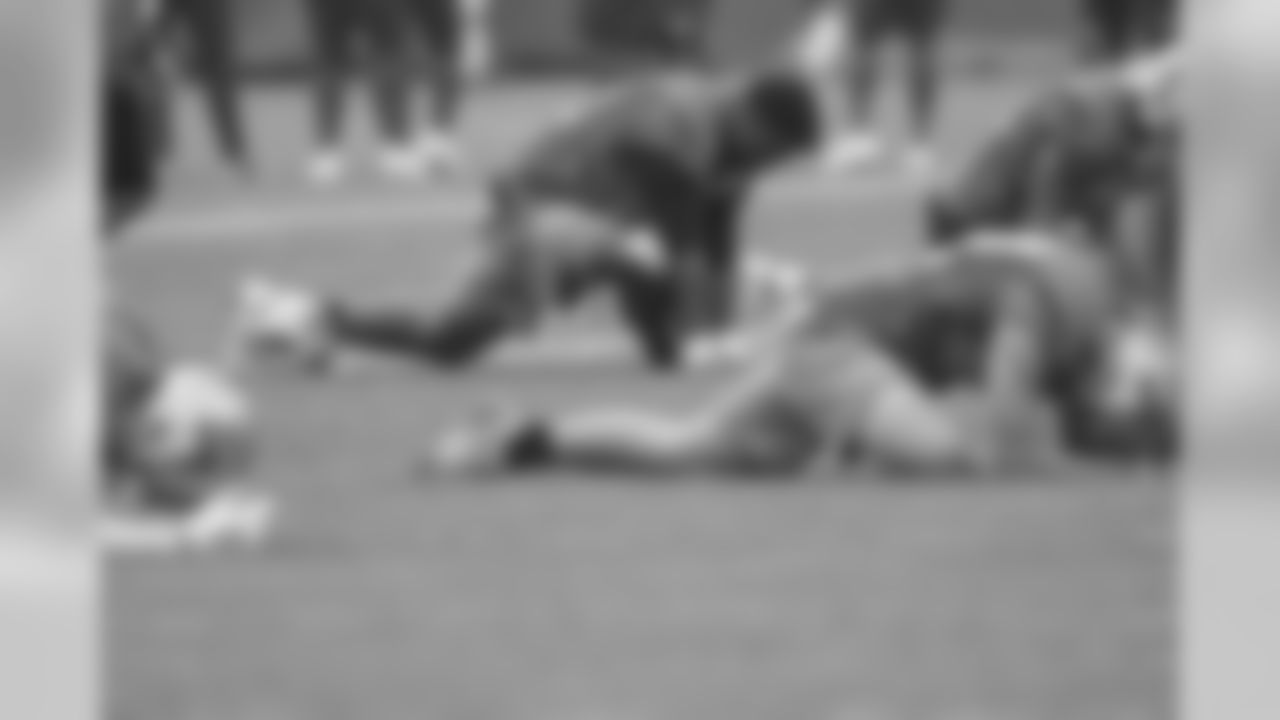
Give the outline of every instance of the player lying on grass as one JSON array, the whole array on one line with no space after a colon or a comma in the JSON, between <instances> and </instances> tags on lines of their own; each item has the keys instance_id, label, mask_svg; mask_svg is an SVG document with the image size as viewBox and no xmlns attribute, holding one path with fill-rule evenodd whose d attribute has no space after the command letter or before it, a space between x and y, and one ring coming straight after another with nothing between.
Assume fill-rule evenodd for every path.
<instances>
[{"instance_id":1,"label":"player lying on grass","mask_svg":"<svg viewBox=\"0 0 1280 720\"><path fill-rule=\"evenodd\" d=\"M260 534L269 520L270 506L259 497L227 492L228 481L244 473L250 458L251 413L246 398L222 373L200 364L174 363L147 326L137 317L113 305L104 310L105 339L102 360L101 463L108 513L108 541L115 542L126 529L129 542L171 543L185 537L200 541L215 541L229 533ZM143 58L121 51L122 60L108 59L104 86L102 187L106 209L107 239L114 240L151 205L159 189L163 149L155 135L160 121L148 81L133 74L150 72ZM115 523L123 518L148 521L148 525Z\"/></svg>"},{"instance_id":2,"label":"player lying on grass","mask_svg":"<svg viewBox=\"0 0 1280 720\"><path fill-rule=\"evenodd\" d=\"M1092 69L1061 83L1019 111L954 178L945 181L932 193L928 211L933 239L942 243L962 240L976 231L1071 224L1085 227L1093 239L1105 243L1112 238L1116 197L1123 197L1131 186L1175 160L1177 149L1177 56L1170 50L1133 59L1115 67Z\"/></svg>"},{"instance_id":3,"label":"player lying on grass","mask_svg":"<svg viewBox=\"0 0 1280 720\"><path fill-rule=\"evenodd\" d=\"M243 334L249 345L317 345L304 337L329 336L340 344L407 357L428 365L453 368L469 366L484 358L501 340L532 329L549 314L601 289L617 295L625 322L647 361L656 368L671 369L683 363L686 341L700 328L723 330L733 322L740 275L751 275L739 259L740 227L752 187L767 171L816 147L821 129L814 88L805 72L785 68L733 79L674 76L643 81L573 122L544 136L518 163L495 179L477 268L439 312L389 311L346 302L316 303L259 284L243 299Z\"/></svg>"},{"instance_id":4,"label":"player lying on grass","mask_svg":"<svg viewBox=\"0 0 1280 720\"><path fill-rule=\"evenodd\" d=\"M780 336L775 346L705 406L681 415L622 408L551 414L512 412L446 434L432 450L428 471L472 476L563 469L662 477L703 473L771 476L858 467L903 474L976 474L1034 467L1071 452L1118 458L1165 455L1172 417L1171 345L1163 328L1148 321L1107 258L1085 244L1021 237L984 240L910 259L899 266L833 285L817 293L809 307ZM1043 437L1031 429L1040 410L1053 421Z\"/></svg>"},{"instance_id":5,"label":"player lying on grass","mask_svg":"<svg viewBox=\"0 0 1280 720\"><path fill-rule=\"evenodd\" d=\"M226 372L202 363L174 362L140 319L117 310L108 310L104 356L101 460L107 516L106 541L116 548L160 550L191 544L209 545L231 540L256 541L268 531L275 513L269 499L241 487L254 458L254 425L251 402Z\"/></svg>"}]
</instances>

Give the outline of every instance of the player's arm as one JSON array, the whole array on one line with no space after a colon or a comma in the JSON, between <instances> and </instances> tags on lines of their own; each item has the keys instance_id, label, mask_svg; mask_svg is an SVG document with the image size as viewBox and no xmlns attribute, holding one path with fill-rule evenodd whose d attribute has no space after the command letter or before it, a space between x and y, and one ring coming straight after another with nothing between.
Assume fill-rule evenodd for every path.
<instances>
[{"instance_id":1,"label":"player's arm","mask_svg":"<svg viewBox=\"0 0 1280 720\"><path fill-rule=\"evenodd\" d=\"M976 444L973 448L983 465L994 469L1027 464L1036 465L1057 454L1057 444L1044 422L1043 405L1039 402L1048 348L1036 295L1032 289L1025 287L1009 288L1000 299L982 366L976 407L981 412L974 420L979 428L972 438Z\"/></svg>"}]
</instances>

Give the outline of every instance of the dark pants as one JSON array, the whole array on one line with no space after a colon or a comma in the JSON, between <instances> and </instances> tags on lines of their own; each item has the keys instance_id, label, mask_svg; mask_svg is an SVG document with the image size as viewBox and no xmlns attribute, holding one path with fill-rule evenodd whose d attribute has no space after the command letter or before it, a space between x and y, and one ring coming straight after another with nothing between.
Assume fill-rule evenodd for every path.
<instances>
[{"instance_id":1,"label":"dark pants","mask_svg":"<svg viewBox=\"0 0 1280 720\"><path fill-rule=\"evenodd\" d=\"M479 259L478 265L441 309L433 312L358 308L338 303L330 313L330 330L342 341L364 349L392 354L439 368L464 368L478 362L505 340L536 329L549 316L597 294L610 294L617 300L624 324L637 342L644 357L654 367L668 369L679 365L682 335L679 303L669 273L641 264L619 251L621 239L612 233L607 220L599 224L585 213L564 223L565 213L556 218L520 221L520 227L503 228L500 221L494 222L492 244Z\"/></svg>"},{"instance_id":2,"label":"dark pants","mask_svg":"<svg viewBox=\"0 0 1280 720\"><path fill-rule=\"evenodd\" d=\"M907 84L909 100L911 131L917 137L929 137L934 130L939 91L939 40L947 15L950 0L848 0L848 18L852 24L854 54L851 72L851 109L856 122L863 125L868 121L878 89L885 44L897 40L903 45L910 65Z\"/></svg>"},{"instance_id":3,"label":"dark pants","mask_svg":"<svg viewBox=\"0 0 1280 720\"><path fill-rule=\"evenodd\" d=\"M1084 0L1083 12L1088 29L1092 54L1101 61L1112 61L1165 43L1171 40L1174 33L1178 8L1178 0Z\"/></svg>"},{"instance_id":4,"label":"dark pants","mask_svg":"<svg viewBox=\"0 0 1280 720\"><path fill-rule=\"evenodd\" d=\"M193 69L201 86L205 103L220 151L226 161L239 167L247 167L251 162L249 143L246 135L236 56L234 3L230 0L166 0L165 21L168 30L182 32L189 42Z\"/></svg>"},{"instance_id":5,"label":"dark pants","mask_svg":"<svg viewBox=\"0 0 1280 720\"><path fill-rule=\"evenodd\" d=\"M414 130L411 87L414 74L414 55L421 55L427 64L427 84L432 100L432 118L435 125L446 129L454 123L460 104L462 85L457 61L460 23L455 4L438 0L309 0L317 59L316 118L318 136L323 145L337 144L345 128L345 85L361 60L372 69L375 116L384 139L397 143L409 141Z\"/></svg>"},{"instance_id":6,"label":"dark pants","mask_svg":"<svg viewBox=\"0 0 1280 720\"><path fill-rule=\"evenodd\" d=\"M325 145L338 144L345 129L346 110L345 95L347 82L362 54L374 75L373 87L375 115L384 138L394 142L405 142L411 132L409 98L406 86L408 69L403 46L404 35L396 0L309 0L316 56L317 82L315 97L315 118L320 142Z\"/></svg>"},{"instance_id":7,"label":"dark pants","mask_svg":"<svg viewBox=\"0 0 1280 720\"><path fill-rule=\"evenodd\" d=\"M410 28L426 66L427 88L431 103L431 122L437 129L450 130L455 123L461 107L465 85L462 81L459 61L463 27L459 7L460 0L401 0Z\"/></svg>"}]
</instances>

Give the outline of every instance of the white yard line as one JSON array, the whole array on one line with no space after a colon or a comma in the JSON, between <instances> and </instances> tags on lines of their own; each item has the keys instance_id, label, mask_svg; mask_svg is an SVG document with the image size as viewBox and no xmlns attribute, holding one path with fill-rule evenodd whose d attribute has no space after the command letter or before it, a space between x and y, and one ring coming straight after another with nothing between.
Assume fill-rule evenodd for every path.
<instances>
[{"instance_id":1,"label":"white yard line","mask_svg":"<svg viewBox=\"0 0 1280 720\"><path fill-rule=\"evenodd\" d=\"M131 243L154 249L245 242L300 242L318 238L331 239L351 233L353 241L361 239L357 233L374 229L403 228L427 228L463 224L481 215L481 197L478 193L449 190L436 194L426 188L420 196L379 199L335 200L331 203L318 202L317 196L307 196L300 200L290 199L274 205L260 202L225 208L161 213L140 227ZM901 194L905 187L902 182L888 178L853 178L840 180L781 184L767 191L765 203L781 199L789 205L827 205L842 197L862 202L870 198Z\"/></svg>"}]
</instances>

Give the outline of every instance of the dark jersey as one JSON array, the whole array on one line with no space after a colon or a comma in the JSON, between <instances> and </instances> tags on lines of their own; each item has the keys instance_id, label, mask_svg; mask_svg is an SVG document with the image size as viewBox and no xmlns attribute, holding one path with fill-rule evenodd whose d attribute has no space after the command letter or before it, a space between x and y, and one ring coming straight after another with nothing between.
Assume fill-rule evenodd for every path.
<instances>
[{"instance_id":1,"label":"dark jersey","mask_svg":"<svg viewBox=\"0 0 1280 720\"><path fill-rule=\"evenodd\" d=\"M760 173L809 149L819 139L817 108L804 81L785 74L754 76L745 80L679 76L647 80L607 100L581 118L548 134L512 167L499 175L494 188L499 202L552 200L572 204L629 223L657 230L661 235L676 234L695 217L706 200L744 190Z\"/></svg>"}]
</instances>

